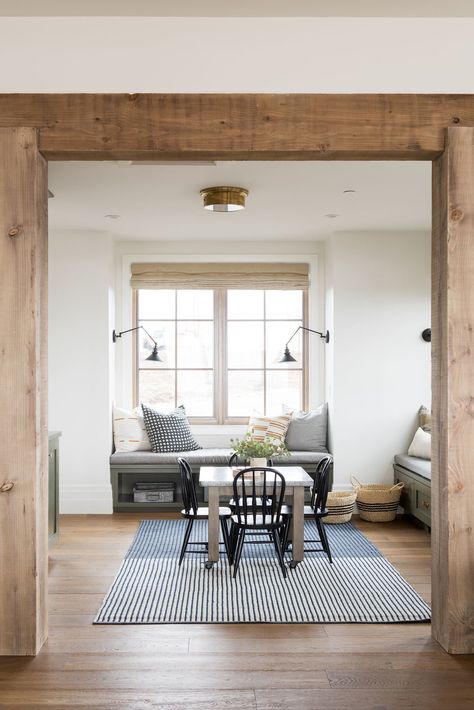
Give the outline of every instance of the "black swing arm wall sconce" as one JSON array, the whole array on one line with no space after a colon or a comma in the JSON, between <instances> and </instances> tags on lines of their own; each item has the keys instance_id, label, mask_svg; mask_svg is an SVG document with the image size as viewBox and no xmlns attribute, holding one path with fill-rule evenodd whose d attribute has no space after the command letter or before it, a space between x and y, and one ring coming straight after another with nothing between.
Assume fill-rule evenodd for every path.
<instances>
[{"instance_id":1,"label":"black swing arm wall sconce","mask_svg":"<svg viewBox=\"0 0 474 710\"><path fill-rule=\"evenodd\" d=\"M317 334L327 343L329 343L330 337L328 330L324 333L314 330L304 326L299 326L291 336L287 342L285 346L284 352L283 356L279 362L296 362L296 358L292 356L288 346L290 342L300 330L301 330Z\"/></svg>"},{"instance_id":2,"label":"black swing arm wall sconce","mask_svg":"<svg viewBox=\"0 0 474 710\"><path fill-rule=\"evenodd\" d=\"M158 345L156 341L146 329L142 326L138 326L124 331L118 332L113 329L112 336L113 343L116 343L117 339L121 338L123 334L142 329L150 339L154 345L152 353L145 359L149 361L162 362L158 352Z\"/></svg>"}]
</instances>

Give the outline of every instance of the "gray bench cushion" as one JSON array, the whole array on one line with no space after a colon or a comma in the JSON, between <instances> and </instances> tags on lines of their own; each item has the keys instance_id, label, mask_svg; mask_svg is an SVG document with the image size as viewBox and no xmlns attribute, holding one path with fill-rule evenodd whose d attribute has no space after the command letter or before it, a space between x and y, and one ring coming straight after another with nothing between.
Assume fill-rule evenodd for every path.
<instances>
[{"instance_id":1,"label":"gray bench cushion","mask_svg":"<svg viewBox=\"0 0 474 710\"><path fill-rule=\"evenodd\" d=\"M320 447L320 451L302 451L296 450L290 452L290 456L284 457L274 457L272 462L276 465L294 465L315 464L319 462L328 452L325 447Z\"/></svg>"},{"instance_id":2,"label":"gray bench cushion","mask_svg":"<svg viewBox=\"0 0 474 710\"><path fill-rule=\"evenodd\" d=\"M407 455L408 454L400 454L394 456L394 462L398 465L415 473L431 481L431 461Z\"/></svg>"},{"instance_id":3,"label":"gray bench cushion","mask_svg":"<svg viewBox=\"0 0 474 710\"><path fill-rule=\"evenodd\" d=\"M122 452L117 452L111 455L110 460L110 465L123 465L176 464L178 456L182 456L188 460L191 464L200 465L226 465L231 454L233 453L231 449L219 448L207 448L194 451L189 451L182 453L154 453L150 451ZM328 452L325 448L324 451L295 451L291 452L289 457L274 458L274 464L285 464L300 465L317 463Z\"/></svg>"}]
</instances>

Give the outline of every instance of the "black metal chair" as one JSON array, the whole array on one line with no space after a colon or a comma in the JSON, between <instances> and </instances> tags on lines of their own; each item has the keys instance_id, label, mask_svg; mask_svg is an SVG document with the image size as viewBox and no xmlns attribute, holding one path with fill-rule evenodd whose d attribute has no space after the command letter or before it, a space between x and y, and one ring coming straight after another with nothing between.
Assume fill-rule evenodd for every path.
<instances>
[{"instance_id":1,"label":"black metal chair","mask_svg":"<svg viewBox=\"0 0 474 710\"><path fill-rule=\"evenodd\" d=\"M304 507L304 515L305 519L314 519L319 536L319 540L305 540L305 542L310 544L317 543L322 544L321 548L305 548L304 552L325 552L329 558L329 562L332 563L332 557L326 532L323 521L324 517L328 516L327 501L329 489L329 476L332 459L331 455L321 459L318 464L314 478L314 483L311 492L311 500L310 505ZM286 505L281 509L285 519L284 541L283 545L285 552L290 550L289 534L291 523L292 513L292 509L290 505Z\"/></svg>"},{"instance_id":2,"label":"black metal chair","mask_svg":"<svg viewBox=\"0 0 474 710\"><path fill-rule=\"evenodd\" d=\"M233 483L233 496L235 511L231 518L231 531L230 535L234 569L233 576L236 577L238 571L244 543L247 532L255 534L267 533L268 539L260 539L259 542L273 543L284 578L288 575L283 556L283 535L285 528L285 519L281 512L286 486L284 476L273 468L264 467L262 468L246 468L236 474Z\"/></svg>"},{"instance_id":3,"label":"black metal chair","mask_svg":"<svg viewBox=\"0 0 474 710\"><path fill-rule=\"evenodd\" d=\"M189 542L193 525L195 520L209 519L209 511L207 507L199 507L195 483L191 468L189 463L186 459L179 457L178 461L181 477L181 488L184 508L180 514L188 521L185 532L181 549L179 561L180 566L186 553L202 554L203 546L206 551L208 547L207 541L199 542ZM231 510L227 507L223 507L219 509L219 517L223 538L223 542L227 556L230 565L232 563L232 557L229 534L227 523L231 516ZM189 545L195 546L199 545L201 549L187 549Z\"/></svg>"},{"instance_id":4,"label":"black metal chair","mask_svg":"<svg viewBox=\"0 0 474 710\"><path fill-rule=\"evenodd\" d=\"M235 453L231 454L228 460L228 466L232 468L238 466L238 456L237 452L233 452ZM233 514L235 511L235 503L234 498L231 498L228 504ZM272 467L273 465L272 459L267 459L267 467ZM261 500L262 499L258 498L259 504L261 507Z\"/></svg>"}]
</instances>

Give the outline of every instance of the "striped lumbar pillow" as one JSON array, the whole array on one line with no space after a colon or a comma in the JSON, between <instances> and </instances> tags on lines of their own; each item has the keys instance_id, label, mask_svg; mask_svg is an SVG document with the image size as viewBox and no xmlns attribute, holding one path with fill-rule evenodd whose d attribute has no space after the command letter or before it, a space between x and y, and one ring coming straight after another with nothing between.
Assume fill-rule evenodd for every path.
<instances>
[{"instance_id":1,"label":"striped lumbar pillow","mask_svg":"<svg viewBox=\"0 0 474 710\"><path fill-rule=\"evenodd\" d=\"M115 451L120 452L145 451L151 451L151 446L146 430L142 413L136 410L130 410L114 407L113 412L113 426Z\"/></svg>"},{"instance_id":2,"label":"striped lumbar pillow","mask_svg":"<svg viewBox=\"0 0 474 710\"><path fill-rule=\"evenodd\" d=\"M262 441L267 437L273 440L284 442L285 438L291 419L291 414L285 414L272 417L254 416L249 419L249 428L248 432L253 440Z\"/></svg>"}]
</instances>

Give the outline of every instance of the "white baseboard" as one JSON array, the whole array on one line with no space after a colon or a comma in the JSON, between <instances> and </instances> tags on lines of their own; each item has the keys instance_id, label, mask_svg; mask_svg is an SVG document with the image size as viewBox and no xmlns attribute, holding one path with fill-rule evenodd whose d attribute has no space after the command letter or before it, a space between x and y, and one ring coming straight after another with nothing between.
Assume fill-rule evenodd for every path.
<instances>
[{"instance_id":1,"label":"white baseboard","mask_svg":"<svg viewBox=\"0 0 474 710\"><path fill-rule=\"evenodd\" d=\"M60 487L60 514L112 514L112 489L110 485L72 484L62 484Z\"/></svg>"}]
</instances>

